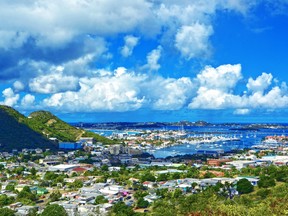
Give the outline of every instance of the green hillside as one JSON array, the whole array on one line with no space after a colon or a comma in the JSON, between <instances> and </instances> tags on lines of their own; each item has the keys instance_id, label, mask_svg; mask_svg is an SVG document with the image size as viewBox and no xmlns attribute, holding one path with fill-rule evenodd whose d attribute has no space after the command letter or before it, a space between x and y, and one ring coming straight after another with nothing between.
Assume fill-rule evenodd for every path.
<instances>
[{"instance_id":1,"label":"green hillside","mask_svg":"<svg viewBox=\"0 0 288 216\"><path fill-rule=\"evenodd\" d=\"M24 148L36 148L38 147L44 149L48 148L54 151L57 147L56 144L27 126L26 123L27 118L15 110L9 107L5 106L0 106L0 145L1 143L0 150L3 151L11 151L12 149L16 149L20 150Z\"/></svg>"},{"instance_id":2,"label":"green hillside","mask_svg":"<svg viewBox=\"0 0 288 216\"><path fill-rule=\"evenodd\" d=\"M25 121L28 126L34 130L48 137L54 137L62 141L71 141L71 142L79 140L79 138L84 137L94 137L95 140L101 142L105 144L112 144L116 142L107 138L91 132L76 128L68 124L60 119L49 112L45 111L37 111L32 113L31 113Z\"/></svg>"},{"instance_id":3,"label":"green hillside","mask_svg":"<svg viewBox=\"0 0 288 216\"><path fill-rule=\"evenodd\" d=\"M39 133L40 133L48 137L54 137L62 141L75 141L80 138L84 131L83 131L71 126L58 118L49 112L45 111L38 111L30 114L26 120L26 124L31 128Z\"/></svg>"},{"instance_id":4,"label":"green hillside","mask_svg":"<svg viewBox=\"0 0 288 216\"><path fill-rule=\"evenodd\" d=\"M91 132L76 128L68 124L49 112L45 111L37 111L32 113L27 117L21 114L13 108L6 106L0 106L0 144L2 144L2 150L6 150L28 148L34 148L38 147L43 148L48 148L52 149L56 147L55 143L51 142L48 138L56 138L60 141L69 141L71 142L79 140L81 137L94 137L95 141L101 142L105 144L112 144L116 142L92 132Z\"/></svg>"}]
</instances>

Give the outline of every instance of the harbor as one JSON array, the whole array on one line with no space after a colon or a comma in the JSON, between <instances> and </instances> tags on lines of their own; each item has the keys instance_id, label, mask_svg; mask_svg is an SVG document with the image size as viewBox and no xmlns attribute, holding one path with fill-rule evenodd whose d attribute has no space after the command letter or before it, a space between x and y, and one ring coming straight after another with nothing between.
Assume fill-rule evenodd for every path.
<instances>
[{"instance_id":1,"label":"harbor","mask_svg":"<svg viewBox=\"0 0 288 216\"><path fill-rule=\"evenodd\" d=\"M231 151L247 149L253 149L258 150L262 149L277 148L280 146L286 146L286 135L288 134L287 130L280 127L264 128L257 130L237 130L233 127L219 125L221 126L207 126L197 127L193 126L177 127L173 126L162 128L146 128L134 130L130 129L122 130L103 130L99 129L90 131L104 135L112 139L115 138L123 140L128 146L135 148L153 155L156 158L163 158L172 156L192 154L219 154Z\"/></svg>"}]
</instances>

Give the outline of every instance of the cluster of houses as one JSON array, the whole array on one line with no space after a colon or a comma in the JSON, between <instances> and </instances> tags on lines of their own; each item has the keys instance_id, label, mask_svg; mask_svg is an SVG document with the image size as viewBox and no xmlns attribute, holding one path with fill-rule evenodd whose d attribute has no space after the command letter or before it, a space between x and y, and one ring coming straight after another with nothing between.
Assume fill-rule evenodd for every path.
<instances>
[{"instance_id":1,"label":"cluster of houses","mask_svg":"<svg viewBox=\"0 0 288 216\"><path fill-rule=\"evenodd\" d=\"M98 182L99 177L92 177L81 175L85 172L104 165L108 165L109 172L116 172L120 171L120 165L125 165L127 169L134 169L136 165L141 168L153 166L164 167L163 170L154 171L153 173L157 180L157 176L167 173L181 173L187 171L176 169L184 163L174 163L170 160L166 159L155 159L151 157L144 158L138 157L143 151L136 142L139 136L135 136L135 140L126 140L125 145L120 145L104 146L99 143L93 144L94 140L91 138L84 138L76 143L59 143L60 150L56 153L44 156L45 151L41 149L22 149L21 153L25 155L35 155L39 157L38 162L6 162L11 158L18 155L18 151L14 149L11 153L5 152L0 152L1 165L7 169L12 170L20 166L32 168L33 167L37 170L37 174L42 179L47 171L66 174L70 177L63 179L67 183L72 183L79 179L83 183L83 187L76 191L72 191L60 184L55 187L40 187L37 180L24 180L16 178L16 174L7 173L2 172L0 175L3 179L9 179L2 182L2 188L0 194L4 194L10 197L16 197L17 193L5 190L6 186L12 182L15 183L15 190L20 191L27 185L34 193L44 197L43 202L47 201L48 195L57 190L61 190L62 196L60 200L55 202L65 208L69 216L99 214L105 215L112 207L115 202L123 201L128 206L132 206L135 202L133 194L136 192L133 189L116 183L114 179L108 179L103 183ZM140 182L139 179L131 178L130 181L136 184L140 184L146 188L149 194L143 198L150 203L162 197L156 195L156 189L168 189L169 192L179 188L184 193L197 193L207 187L220 183L233 185L242 178L248 179L252 185L256 186L259 179L256 177L244 177L226 178L220 173L210 171L218 177L211 178L203 178L199 179L191 178L186 178L164 181L148 181ZM208 159L206 163L211 169L216 168L223 171L231 169L233 167L240 170L245 167L266 166L273 164L279 166L288 165L288 155L262 155L258 158L255 151L251 150L247 154L223 156L217 159ZM15 211L17 215L27 215L30 209L36 207L23 205L18 202L8 206ZM90 147L89 152L90 155L76 156L75 151L85 146ZM107 203L95 205L95 199L99 196L103 196L107 201ZM41 212L45 206L43 203L37 203L36 208ZM205 163L201 161L198 163L192 163L196 167L201 167ZM239 192L233 187L231 187L231 194L235 195ZM27 171L23 171L22 176L32 174ZM157 139L154 134L150 134L151 139ZM88 165L87 160L93 161ZM169 134L173 136L182 134ZM74 177L73 173L77 173Z\"/></svg>"}]
</instances>

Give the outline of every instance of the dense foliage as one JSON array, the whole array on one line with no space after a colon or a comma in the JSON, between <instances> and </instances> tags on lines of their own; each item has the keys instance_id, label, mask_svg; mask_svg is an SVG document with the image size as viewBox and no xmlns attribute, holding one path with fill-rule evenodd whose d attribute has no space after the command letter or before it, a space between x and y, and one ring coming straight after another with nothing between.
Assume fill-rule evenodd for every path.
<instances>
[{"instance_id":1,"label":"dense foliage","mask_svg":"<svg viewBox=\"0 0 288 216\"><path fill-rule=\"evenodd\" d=\"M0 208L1 216L15 216L15 215L14 211L8 208Z\"/></svg>"},{"instance_id":2,"label":"dense foliage","mask_svg":"<svg viewBox=\"0 0 288 216\"><path fill-rule=\"evenodd\" d=\"M67 212L65 211L64 207L61 206L57 204L51 204L47 206L42 213L41 216L48 216L55 215L53 216L59 215L64 216L68 216Z\"/></svg>"},{"instance_id":3,"label":"dense foliage","mask_svg":"<svg viewBox=\"0 0 288 216\"><path fill-rule=\"evenodd\" d=\"M254 188L252 184L245 178L241 179L237 182L237 191L241 194L247 194L253 192Z\"/></svg>"}]
</instances>

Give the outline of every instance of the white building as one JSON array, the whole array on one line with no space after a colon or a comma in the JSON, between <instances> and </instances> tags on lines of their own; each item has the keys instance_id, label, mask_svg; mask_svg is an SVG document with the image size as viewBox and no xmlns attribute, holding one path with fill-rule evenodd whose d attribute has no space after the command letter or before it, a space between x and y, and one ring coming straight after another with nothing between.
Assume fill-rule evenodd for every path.
<instances>
[{"instance_id":1,"label":"white building","mask_svg":"<svg viewBox=\"0 0 288 216\"><path fill-rule=\"evenodd\" d=\"M54 172L58 171L63 172L67 172L79 166L71 164L59 164L61 165L51 166L48 168L48 171L54 171Z\"/></svg>"}]
</instances>

